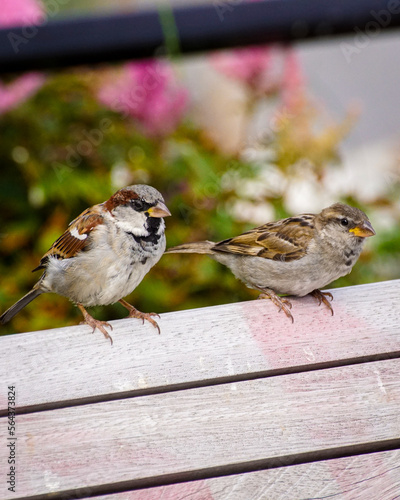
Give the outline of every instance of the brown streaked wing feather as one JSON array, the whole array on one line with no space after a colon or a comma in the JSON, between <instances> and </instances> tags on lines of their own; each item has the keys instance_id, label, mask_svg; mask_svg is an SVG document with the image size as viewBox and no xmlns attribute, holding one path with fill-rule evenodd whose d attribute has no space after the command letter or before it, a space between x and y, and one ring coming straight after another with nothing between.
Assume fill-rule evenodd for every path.
<instances>
[{"instance_id":1,"label":"brown streaked wing feather","mask_svg":"<svg viewBox=\"0 0 400 500\"><path fill-rule=\"evenodd\" d=\"M213 250L241 255L257 256L268 259L284 261L291 261L299 259L305 255L309 242L313 235L314 231L313 218L310 214L306 216L289 218L281 221L268 223L236 237L222 241L216 244Z\"/></svg>"},{"instance_id":2,"label":"brown streaked wing feather","mask_svg":"<svg viewBox=\"0 0 400 500\"><path fill-rule=\"evenodd\" d=\"M34 271L44 268L49 257L54 256L60 259L72 258L87 245L88 241L90 241L89 234L96 226L103 223L103 217L100 213L100 206L97 205L86 210L78 217L71 222L67 230L55 241L51 247L42 258L38 267L33 270ZM82 236L82 238L76 237L71 233L76 233Z\"/></svg>"}]
</instances>

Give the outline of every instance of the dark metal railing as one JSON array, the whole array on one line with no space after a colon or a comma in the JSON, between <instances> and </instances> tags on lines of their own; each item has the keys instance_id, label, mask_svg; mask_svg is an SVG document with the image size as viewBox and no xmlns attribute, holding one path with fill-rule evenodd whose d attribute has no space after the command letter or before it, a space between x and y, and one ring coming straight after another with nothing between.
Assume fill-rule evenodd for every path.
<instances>
[{"instance_id":1,"label":"dark metal railing","mask_svg":"<svg viewBox=\"0 0 400 500\"><path fill-rule=\"evenodd\" d=\"M274 0L246 3L240 0L214 0L213 4L107 16L48 21L38 26L0 30L0 73L37 69L58 68L75 65L144 58L171 52L187 53L254 44L277 42L293 42L312 38L345 34L354 35L348 42L356 45L364 43L366 39L375 37L380 31L400 26L400 2L395 0Z\"/></svg>"}]
</instances>

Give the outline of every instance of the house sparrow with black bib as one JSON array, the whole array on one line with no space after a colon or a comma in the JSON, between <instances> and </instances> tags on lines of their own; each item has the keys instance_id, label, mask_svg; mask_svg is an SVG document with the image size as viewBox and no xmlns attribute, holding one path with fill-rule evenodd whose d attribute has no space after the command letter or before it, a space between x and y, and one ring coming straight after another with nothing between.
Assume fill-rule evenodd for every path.
<instances>
[{"instance_id":1,"label":"house sparrow with black bib","mask_svg":"<svg viewBox=\"0 0 400 500\"><path fill-rule=\"evenodd\" d=\"M119 301L129 312L128 318L137 318L148 321L160 332L158 324L152 317L158 314L140 312L122 298L135 289L147 273L158 261L164 252L166 246L164 217L171 215L164 202L162 195L154 188L146 185L132 185L119 190L103 203L90 207L70 223L68 228L54 243L41 260L39 265L34 271L44 269L43 274L32 290L6 311L0 318L1 325L7 323L23 308L42 293L52 292L68 298L77 305L83 315L85 323L95 329L99 329L112 343L112 339L106 328L113 329L109 323L94 319L84 308L99 305L108 305Z\"/></svg>"},{"instance_id":2,"label":"house sparrow with black bib","mask_svg":"<svg viewBox=\"0 0 400 500\"><path fill-rule=\"evenodd\" d=\"M333 314L333 310L327 298L333 298L329 292L322 292L318 290L339 278L350 273L361 252L365 239L376 234L365 212L341 203L336 203L315 214L304 214L265 224L235 237L218 242L205 241L184 244L168 249L166 253L193 253L210 255L214 259L230 268L234 275L249 287L262 292L259 298L269 298L293 321L290 301L276 294L300 296L313 295L321 303L326 304Z\"/></svg>"}]
</instances>

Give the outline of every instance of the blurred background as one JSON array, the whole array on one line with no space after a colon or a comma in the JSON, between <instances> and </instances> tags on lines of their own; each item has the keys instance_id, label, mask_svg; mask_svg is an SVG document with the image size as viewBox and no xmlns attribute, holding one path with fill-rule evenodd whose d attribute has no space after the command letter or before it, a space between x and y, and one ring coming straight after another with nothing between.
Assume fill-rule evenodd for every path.
<instances>
[{"instance_id":1,"label":"blurred background","mask_svg":"<svg viewBox=\"0 0 400 500\"><path fill-rule=\"evenodd\" d=\"M86 207L104 201L120 187L137 183L148 183L161 191L173 216L166 219L168 246L204 239L221 240L271 220L303 212L317 212L339 199L367 212L378 235L368 240L364 252L350 275L335 282L331 287L351 285L400 278L399 246L400 192L400 100L398 94L400 79L400 42L395 33L367 35L361 41L355 36L304 43L290 47L272 45L222 51L187 57L177 55L144 61L76 68L55 72L32 72L0 79L0 158L1 166L0 199L0 311L6 309L28 291L41 275L30 273L54 241ZM235 279L230 271L205 256L187 255L165 255L127 300L141 311L163 312L252 299L258 296ZM67 0L43 3L39 0L1 0L0 26L37 25L45 19L110 13L110 3L102 0ZM73 325L81 320L79 311L64 298L47 293L30 304L10 324L1 328L1 334ZM113 1L111 10L120 12L189 2ZM91 310L99 320L125 317L126 311L118 304ZM213 2L219 16L230 15L222 6L234 9L235 2Z\"/></svg>"}]
</instances>

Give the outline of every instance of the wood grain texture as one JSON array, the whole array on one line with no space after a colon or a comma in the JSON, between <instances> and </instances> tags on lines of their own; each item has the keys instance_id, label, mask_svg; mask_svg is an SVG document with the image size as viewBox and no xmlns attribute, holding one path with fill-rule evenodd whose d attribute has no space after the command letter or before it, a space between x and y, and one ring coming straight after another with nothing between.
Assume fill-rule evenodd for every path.
<instances>
[{"instance_id":1,"label":"wood grain texture","mask_svg":"<svg viewBox=\"0 0 400 500\"><path fill-rule=\"evenodd\" d=\"M307 365L357 357L400 351L400 280L332 290L335 315L332 317L326 308L317 306L315 299L308 297L293 300L294 325L268 300L261 300L162 314L160 319L161 335L156 334L153 327L138 320L120 320L112 322L114 345L110 345L98 331L91 335L88 326L80 326L0 337L0 380L17 386L17 403L19 407L44 403L114 394L118 394L174 385ZM0 410L6 409L6 391L0 391Z\"/></svg>"},{"instance_id":2,"label":"wood grain texture","mask_svg":"<svg viewBox=\"0 0 400 500\"><path fill-rule=\"evenodd\" d=\"M178 484L94 497L93 500L232 500L302 500L334 498L338 500L392 500L400 495L400 450L337 459L249 473Z\"/></svg>"},{"instance_id":3,"label":"wood grain texture","mask_svg":"<svg viewBox=\"0 0 400 500\"><path fill-rule=\"evenodd\" d=\"M275 457L283 467L291 465L295 454L314 452L318 458L318 451L397 438L400 434L400 360L396 359L249 381L148 396L18 416L17 424L18 446L18 497L139 479L202 469ZM0 473L4 478L6 462L4 445L0 450ZM0 499L15 498L15 494L6 492L4 482L0 486Z\"/></svg>"}]
</instances>

